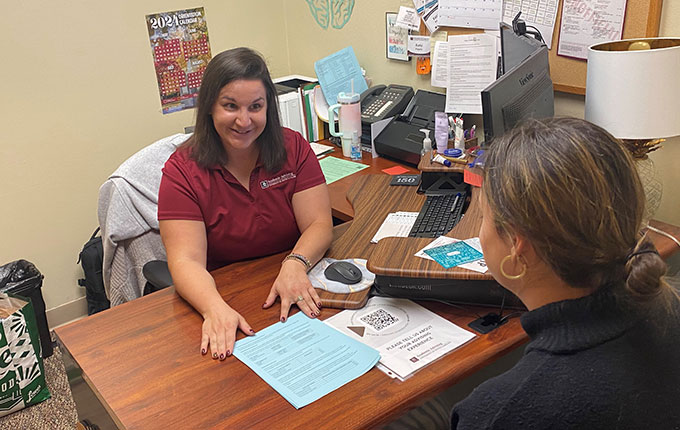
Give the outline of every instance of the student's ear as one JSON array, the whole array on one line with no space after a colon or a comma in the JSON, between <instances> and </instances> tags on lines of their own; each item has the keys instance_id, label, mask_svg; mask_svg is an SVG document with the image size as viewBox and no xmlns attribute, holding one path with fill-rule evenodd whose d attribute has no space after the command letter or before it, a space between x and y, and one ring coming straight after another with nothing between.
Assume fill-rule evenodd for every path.
<instances>
[{"instance_id":1,"label":"student's ear","mask_svg":"<svg viewBox=\"0 0 680 430\"><path fill-rule=\"evenodd\" d=\"M513 244L511 251L514 255L521 256L527 264L530 264L539 258L532 243L524 236L520 234L515 233L511 235Z\"/></svg>"}]
</instances>

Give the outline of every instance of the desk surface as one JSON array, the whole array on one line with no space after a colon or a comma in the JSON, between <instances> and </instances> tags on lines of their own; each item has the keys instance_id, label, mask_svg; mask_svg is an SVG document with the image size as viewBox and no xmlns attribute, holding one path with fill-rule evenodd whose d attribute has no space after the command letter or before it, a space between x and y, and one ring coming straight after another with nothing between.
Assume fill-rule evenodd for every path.
<instances>
[{"instance_id":1,"label":"desk surface","mask_svg":"<svg viewBox=\"0 0 680 430\"><path fill-rule=\"evenodd\" d=\"M354 210L347 198L348 193L351 187L359 177L371 174L381 174L389 177L381 171L390 167L400 166L406 168L410 174L418 174L419 171L409 166L405 166L397 162L386 159L382 157L373 158L370 153L362 151L362 163L369 167L351 175L343 178L329 185L329 190L332 207L332 215L336 218L342 221L349 221L353 219L354 215ZM340 149L335 146L335 151L329 155L339 158L344 158ZM322 141L321 143L333 145L328 141Z\"/></svg>"},{"instance_id":2,"label":"desk surface","mask_svg":"<svg viewBox=\"0 0 680 430\"><path fill-rule=\"evenodd\" d=\"M253 372L233 356L220 363L198 353L202 319L171 287L102 312L55 330L64 350L71 355L83 372L83 376L114 420L121 428L146 430L173 428L321 428L368 429L393 419L409 406L441 391L523 343L526 338L517 318L488 335L481 336L425 368L404 383L392 379L375 369L306 407L296 410ZM256 331L278 322L279 305L266 310L260 308L277 274L279 265L285 253L232 265L213 272L220 293L228 303L242 314ZM457 309L434 303L423 303L427 307L462 327L477 317L472 309ZM321 319L334 315L336 310L323 309Z\"/></svg>"},{"instance_id":3,"label":"desk surface","mask_svg":"<svg viewBox=\"0 0 680 430\"><path fill-rule=\"evenodd\" d=\"M128 429L203 428L319 428L368 429L388 422L406 410L452 385L523 343L527 337L516 318L488 335L481 336L420 371L404 383L391 379L376 369L300 410L294 408L240 361L232 357L220 363L198 353L202 319L171 287L54 330L65 352L70 355L81 369L85 380L119 427ZM267 310L260 309L286 253L260 259L237 263L213 272L220 295L245 317L256 331L278 322L279 304ZM351 223L335 227L338 235L328 255L339 258L351 250L353 256L366 256L372 249L365 243L352 251ZM422 303L428 308L463 327L487 309L478 308L457 309L437 303ZM344 194L362 174L356 174L330 185L334 211L346 217L353 214ZM397 163L363 154L371 166L362 173L376 173ZM324 319L339 311L325 307L320 317Z\"/></svg>"}]
</instances>

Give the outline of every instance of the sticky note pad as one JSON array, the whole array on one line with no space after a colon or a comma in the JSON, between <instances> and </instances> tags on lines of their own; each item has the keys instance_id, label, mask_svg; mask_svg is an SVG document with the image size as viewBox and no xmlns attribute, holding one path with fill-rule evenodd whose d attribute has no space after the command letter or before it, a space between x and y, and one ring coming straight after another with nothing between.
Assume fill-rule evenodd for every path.
<instances>
[{"instance_id":1,"label":"sticky note pad","mask_svg":"<svg viewBox=\"0 0 680 430\"><path fill-rule=\"evenodd\" d=\"M407 169L402 166L392 166L394 167L383 169L382 171L387 174L392 175L397 175L408 172L408 169Z\"/></svg>"},{"instance_id":2,"label":"sticky note pad","mask_svg":"<svg viewBox=\"0 0 680 430\"><path fill-rule=\"evenodd\" d=\"M457 242L434 248L426 249L423 251L426 253L441 265L446 268L450 268L477 260L483 258L483 254L472 247L463 241Z\"/></svg>"}]
</instances>

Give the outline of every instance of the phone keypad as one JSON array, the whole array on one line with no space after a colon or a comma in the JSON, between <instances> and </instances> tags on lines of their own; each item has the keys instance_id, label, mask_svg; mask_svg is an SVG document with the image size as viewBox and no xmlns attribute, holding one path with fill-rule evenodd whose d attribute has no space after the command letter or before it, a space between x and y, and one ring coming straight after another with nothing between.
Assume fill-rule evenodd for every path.
<instances>
[{"instance_id":1,"label":"phone keypad","mask_svg":"<svg viewBox=\"0 0 680 430\"><path fill-rule=\"evenodd\" d=\"M362 113L368 116L379 116L389 108L400 95L400 92L392 90L384 90L381 94L364 109Z\"/></svg>"}]
</instances>

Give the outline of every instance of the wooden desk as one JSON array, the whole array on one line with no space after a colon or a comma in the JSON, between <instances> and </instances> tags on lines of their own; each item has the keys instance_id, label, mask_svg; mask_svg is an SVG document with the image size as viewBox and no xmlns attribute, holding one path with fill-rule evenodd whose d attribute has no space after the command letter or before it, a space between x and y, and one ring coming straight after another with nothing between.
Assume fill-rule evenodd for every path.
<instances>
[{"instance_id":1,"label":"wooden desk","mask_svg":"<svg viewBox=\"0 0 680 430\"><path fill-rule=\"evenodd\" d=\"M73 359L82 372L82 376L117 425L127 429L235 429L320 428L371 429L393 420L406 410L437 394L525 342L526 336L516 318L488 335L481 336L423 369L403 384L376 369L298 411L234 356L220 363L198 353L202 319L171 287L91 316L55 330L63 351ZM256 331L276 323L279 316L279 304L265 311L261 308L286 252L260 259L234 264L212 272L222 298L242 314ZM373 249L368 243L359 243L354 235L354 222L335 227L337 236L327 256L341 258L348 256L367 257ZM464 326L488 310L475 308L457 309L437 303L423 303L426 307L455 323ZM373 170L380 170L397 164L381 159L369 159L372 163L362 176L351 178L358 181ZM339 311L325 307L320 315L323 320ZM339 199L333 198L334 209Z\"/></svg>"},{"instance_id":2,"label":"wooden desk","mask_svg":"<svg viewBox=\"0 0 680 430\"><path fill-rule=\"evenodd\" d=\"M253 372L233 356L222 362L200 355L199 347L202 319L171 287L91 316L55 330L63 352L71 356L82 371L84 378L117 425L130 430L175 429L243 429L314 428L370 429L394 419L407 409L440 392L522 344L527 339L516 317L489 335L481 336L425 368L403 383L389 377L375 369L306 407L296 410ZM276 323L279 316L279 304L265 311L261 308L286 252L261 259L233 264L212 273L223 298L243 315L256 331ZM457 309L436 303L423 303L430 309L462 327L476 318L475 312L482 313L485 309ZM324 308L320 318L327 318L339 311Z\"/></svg>"},{"instance_id":3,"label":"wooden desk","mask_svg":"<svg viewBox=\"0 0 680 430\"><path fill-rule=\"evenodd\" d=\"M410 174L419 174L418 170L412 167L401 164L381 157L372 158L372 154L362 151L362 163L370 166L354 174L336 181L329 185L329 190L332 207L332 216L344 222L352 220L354 216L354 210L347 198L348 193L351 187L359 177L372 174L381 174L386 177L390 177L381 171L384 169L399 166L406 168ZM340 148L335 147L335 151L329 155L345 159ZM321 143L334 146L330 141L322 141Z\"/></svg>"}]
</instances>

